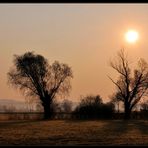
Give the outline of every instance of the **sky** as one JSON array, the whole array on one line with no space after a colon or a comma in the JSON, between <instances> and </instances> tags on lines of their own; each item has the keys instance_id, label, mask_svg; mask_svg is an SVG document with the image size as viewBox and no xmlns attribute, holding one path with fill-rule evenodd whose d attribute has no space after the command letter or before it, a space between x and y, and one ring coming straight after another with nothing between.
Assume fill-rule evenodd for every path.
<instances>
[{"instance_id":1,"label":"sky","mask_svg":"<svg viewBox=\"0 0 148 148\"><path fill-rule=\"evenodd\" d=\"M67 98L73 101L78 101L81 95L85 96L90 94L95 95L99 94L105 102L109 100L109 96L115 91L115 86L108 77L109 76L116 80L119 75L110 67L109 63L116 55L119 50L124 47L132 63L136 63L139 58L144 58L148 63L148 45L147 41L148 31L148 4L90 4L49 4L24 4L0 4L0 99L9 99L23 101L25 97L17 90L8 85L7 81L7 73L13 65L13 54L21 55L28 51L33 51L37 54L41 54L46 58L51 65L56 59L60 62L68 64L72 69L74 77L71 82L72 88L68 97ZM132 28L139 33L139 38L136 43L132 44L128 43L125 39L125 33Z\"/></svg>"}]
</instances>

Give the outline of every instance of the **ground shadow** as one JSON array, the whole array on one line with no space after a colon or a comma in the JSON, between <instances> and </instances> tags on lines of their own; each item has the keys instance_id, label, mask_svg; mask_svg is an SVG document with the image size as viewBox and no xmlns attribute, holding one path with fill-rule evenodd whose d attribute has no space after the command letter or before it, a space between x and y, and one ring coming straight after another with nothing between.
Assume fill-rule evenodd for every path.
<instances>
[{"instance_id":1,"label":"ground shadow","mask_svg":"<svg viewBox=\"0 0 148 148\"><path fill-rule=\"evenodd\" d=\"M137 120L137 122L134 122L135 126L136 127L137 127L139 131L143 134L148 135L148 120Z\"/></svg>"}]
</instances>

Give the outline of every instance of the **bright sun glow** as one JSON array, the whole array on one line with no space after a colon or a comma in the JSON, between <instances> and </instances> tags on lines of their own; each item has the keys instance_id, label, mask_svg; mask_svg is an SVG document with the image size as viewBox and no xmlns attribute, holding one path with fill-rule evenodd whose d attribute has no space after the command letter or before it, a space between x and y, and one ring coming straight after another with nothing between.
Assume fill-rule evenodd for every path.
<instances>
[{"instance_id":1,"label":"bright sun glow","mask_svg":"<svg viewBox=\"0 0 148 148\"><path fill-rule=\"evenodd\" d=\"M125 34L125 36L126 40L130 43L135 43L138 39L138 32L136 31L131 30L129 31Z\"/></svg>"}]
</instances>

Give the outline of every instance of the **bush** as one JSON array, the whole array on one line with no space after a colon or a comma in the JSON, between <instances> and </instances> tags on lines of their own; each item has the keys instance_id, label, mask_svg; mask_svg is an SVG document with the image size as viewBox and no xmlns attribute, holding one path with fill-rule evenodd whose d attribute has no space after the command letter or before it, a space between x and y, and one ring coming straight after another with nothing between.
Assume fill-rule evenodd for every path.
<instances>
[{"instance_id":1,"label":"bush","mask_svg":"<svg viewBox=\"0 0 148 148\"><path fill-rule=\"evenodd\" d=\"M73 114L78 117L83 118L87 118L92 119L101 118L105 119L112 118L112 114L114 113L114 107L113 103L110 102L105 104L103 103L101 97L99 95L95 96L89 96L91 95L87 96L83 98L82 99L79 104L74 111Z\"/></svg>"},{"instance_id":2,"label":"bush","mask_svg":"<svg viewBox=\"0 0 148 148\"><path fill-rule=\"evenodd\" d=\"M140 104L141 108L140 109L140 113L142 117L142 118L146 119L144 118L148 119L148 100Z\"/></svg>"}]
</instances>

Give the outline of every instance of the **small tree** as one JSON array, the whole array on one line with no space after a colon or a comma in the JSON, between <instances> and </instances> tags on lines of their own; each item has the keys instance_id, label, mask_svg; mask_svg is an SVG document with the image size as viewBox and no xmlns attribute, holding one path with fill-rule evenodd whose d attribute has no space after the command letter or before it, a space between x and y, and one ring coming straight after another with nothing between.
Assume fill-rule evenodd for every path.
<instances>
[{"instance_id":1,"label":"small tree","mask_svg":"<svg viewBox=\"0 0 148 148\"><path fill-rule=\"evenodd\" d=\"M96 109L92 106L94 106L94 103L96 107L97 103L97 102L102 103L102 98L101 100L100 96L96 96L88 95L84 97L82 96L81 95L81 100L77 107L75 108L74 113L74 114L78 115L82 117L82 116L86 118L86 117L90 118L94 118L95 114L94 116L94 109ZM96 105L95 103L96 102Z\"/></svg>"},{"instance_id":2,"label":"small tree","mask_svg":"<svg viewBox=\"0 0 148 148\"><path fill-rule=\"evenodd\" d=\"M63 112L70 113L72 110L72 102L69 100L66 99L62 101L64 102L61 103L61 108Z\"/></svg>"},{"instance_id":3,"label":"small tree","mask_svg":"<svg viewBox=\"0 0 148 148\"><path fill-rule=\"evenodd\" d=\"M143 111L147 111L148 113L148 100L140 104L140 110Z\"/></svg>"},{"instance_id":4,"label":"small tree","mask_svg":"<svg viewBox=\"0 0 148 148\"><path fill-rule=\"evenodd\" d=\"M36 106L36 111L38 112L42 112L43 110L43 105L42 107L41 103L37 103Z\"/></svg>"},{"instance_id":5,"label":"small tree","mask_svg":"<svg viewBox=\"0 0 148 148\"><path fill-rule=\"evenodd\" d=\"M143 118L148 119L148 100L146 101L141 103L140 106L140 113L142 117Z\"/></svg>"},{"instance_id":6,"label":"small tree","mask_svg":"<svg viewBox=\"0 0 148 148\"><path fill-rule=\"evenodd\" d=\"M64 94L68 94L71 87L70 83L70 79L73 77L71 68L66 64L58 63L60 62L56 61L51 65L48 64L47 59L40 55L36 55L32 52L28 52L20 56L16 55L14 57L14 66L8 73L8 77L9 83L18 88L23 92L25 96L30 97L34 97L39 98L41 102L44 109L44 118L47 119L51 118L52 112L52 105L53 101L57 95Z\"/></svg>"},{"instance_id":7,"label":"small tree","mask_svg":"<svg viewBox=\"0 0 148 148\"><path fill-rule=\"evenodd\" d=\"M102 117L101 115L102 118L111 119L113 115L113 114L115 111L115 106L113 102L111 100L110 102L104 103L101 105L101 113Z\"/></svg>"},{"instance_id":8,"label":"small tree","mask_svg":"<svg viewBox=\"0 0 148 148\"><path fill-rule=\"evenodd\" d=\"M95 96L89 95L90 96L83 97L79 104L76 108L74 112L74 114L76 114L84 117L91 118L109 118L111 117L113 112L114 112L114 107L112 106L114 106L111 102L109 103L104 104L102 101L102 99L99 95Z\"/></svg>"},{"instance_id":9,"label":"small tree","mask_svg":"<svg viewBox=\"0 0 148 148\"><path fill-rule=\"evenodd\" d=\"M148 64L142 59L141 58L138 62L138 66L137 68L133 70L133 74L132 76L132 71L130 67L129 66L129 62L126 55L125 56L124 50L120 50L118 53L117 61L112 61L110 64L112 68L118 72L119 76L119 77L117 81L115 81L111 78L110 78L112 82L116 85L117 90L115 94L116 99L122 101L124 104L124 110L125 114L124 115L124 119L130 119L131 112L132 110L140 100L143 96L147 95L148 83Z\"/></svg>"}]
</instances>

